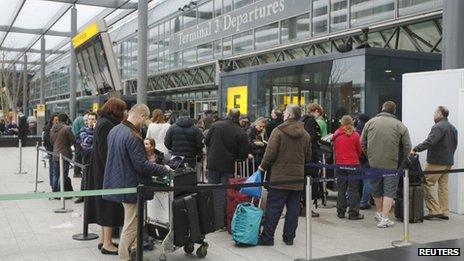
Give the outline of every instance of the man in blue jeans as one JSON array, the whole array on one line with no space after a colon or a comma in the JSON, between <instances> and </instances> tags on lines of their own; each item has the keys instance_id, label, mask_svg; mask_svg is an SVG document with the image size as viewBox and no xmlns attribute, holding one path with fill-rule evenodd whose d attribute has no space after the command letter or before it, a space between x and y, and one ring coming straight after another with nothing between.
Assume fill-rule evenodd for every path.
<instances>
[{"instance_id":1,"label":"man in blue jeans","mask_svg":"<svg viewBox=\"0 0 464 261\"><path fill-rule=\"evenodd\" d=\"M303 122L299 122L301 115L301 110L299 106L291 104L287 106L284 115L284 123L275 128L270 136L266 150L262 161L259 170L263 172L272 168L272 173L270 179L271 182L294 180L304 179L304 167L311 159L311 143L310 136L304 128ZM270 186L267 200L266 211L263 230L258 243L259 245L272 246L274 243L274 234L284 207L287 206L283 235L283 241L288 245L293 245L293 242L298 224L298 219L300 207L300 200L301 192L305 186L302 182L298 184L280 185Z\"/></svg>"},{"instance_id":2,"label":"man in blue jeans","mask_svg":"<svg viewBox=\"0 0 464 261\"><path fill-rule=\"evenodd\" d=\"M208 132L205 138L205 144L207 147L207 159L208 181L209 184L227 184L230 178L234 177L235 169L235 160L245 160L250 152L247 134L239 125L240 111L237 109L232 109L228 114L227 120L214 123ZM222 205L225 214L226 208L226 189L220 195Z\"/></svg>"}]
</instances>

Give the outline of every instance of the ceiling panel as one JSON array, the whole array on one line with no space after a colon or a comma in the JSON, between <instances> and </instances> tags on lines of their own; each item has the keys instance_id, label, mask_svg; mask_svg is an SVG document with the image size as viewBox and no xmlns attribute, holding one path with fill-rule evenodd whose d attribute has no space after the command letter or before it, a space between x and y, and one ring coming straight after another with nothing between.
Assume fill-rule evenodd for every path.
<instances>
[{"instance_id":1,"label":"ceiling panel","mask_svg":"<svg viewBox=\"0 0 464 261\"><path fill-rule=\"evenodd\" d=\"M0 0L0 25L9 25L10 22L14 15L14 11L15 11L17 7L21 2L20 0Z\"/></svg>"},{"instance_id":2,"label":"ceiling panel","mask_svg":"<svg viewBox=\"0 0 464 261\"><path fill-rule=\"evenodd\" d=\"M39 29L44 27L65 4L56 2L35 0L27 0L25 3L14 24L14 26L22 28Z\"/></svg>"}]
</instances>

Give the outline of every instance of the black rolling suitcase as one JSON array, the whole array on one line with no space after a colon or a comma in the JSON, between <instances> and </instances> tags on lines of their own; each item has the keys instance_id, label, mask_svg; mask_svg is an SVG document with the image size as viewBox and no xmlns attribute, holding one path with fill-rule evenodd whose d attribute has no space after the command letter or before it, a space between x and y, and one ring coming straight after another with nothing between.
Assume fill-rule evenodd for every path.
<instances>
[{"instance_id":1,"label":"black rolling suitcase","mask_svg":"<svg viewBox=\"0 0 464 261\"><path fill-rule=\"evenodd\" d=\"M197 192L198 196L197 198L200 224L200 230L203 235L214 232L224 227L224 222L225 218L223 208L221 205L220 198L218 194L222 191L204 190Z\"/></svg>"},{"instance_id":2,"label":"black rolling suitcase","mask_svg":"<svg viewBox=\"0 0 464 261\"><path fill-rule=\"evenodd\" d=\"M174 245L180 247L189 245L193 243L201 242L204 239L200 231L200 226L198 210L197 205L197 193L176 197L172 203L173 211L173 223L172 225L174 233Z\"/></svg>"},{"instance_id":3,"label":"black rolling suitcase","mask_svg":"<svg viewBox=\"0 0 464 261\"><path fill-rule=\"evenodd\" d=\"M409 186L409 223L419 223L423 222L424 216L424 208L423 190L422 186ZM398 220L403 221L403 199L402 190L399 190L398 196L395 205L395 216Z\"/></svg>"}]
</instances>

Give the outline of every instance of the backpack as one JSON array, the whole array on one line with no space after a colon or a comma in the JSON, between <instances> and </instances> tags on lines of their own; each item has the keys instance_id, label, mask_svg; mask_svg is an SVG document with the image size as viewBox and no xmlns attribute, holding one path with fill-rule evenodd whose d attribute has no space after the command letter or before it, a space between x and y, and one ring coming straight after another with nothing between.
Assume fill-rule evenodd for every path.
<instances>
[{"instance_id":1,"label":"backpack","mask_svg":"<svg viewBox=\"0 0 464 261\"><path fill-rule=\"evenodd\" d=\"M253 246L257 245L259 236L261 220L263 215L263 209L256 207L251 202L246 202L244 203L240 203L237 207L232 220L232 236L237 245L242 245Z\"/></svg>"}]
</instances>

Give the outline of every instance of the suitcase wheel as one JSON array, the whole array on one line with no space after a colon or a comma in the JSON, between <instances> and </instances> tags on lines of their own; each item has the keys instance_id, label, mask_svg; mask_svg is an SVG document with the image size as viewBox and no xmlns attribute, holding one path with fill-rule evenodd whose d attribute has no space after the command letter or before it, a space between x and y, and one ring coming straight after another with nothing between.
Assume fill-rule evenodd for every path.
<instances>
[{"instance_id":1,"label":"suitcase wheel","mask_svg":"<svg viewBox=\"0 0 464 261\"><path fill-rule=\"evenodd\" d=\"M167 261L167 256L165 254L161 254L159 257L159 261Z\"/></svg>"},{"instance_id":2,"label":"suitcase wheel","mask_svg":"<svg viewBox=\"0 0 464 261\"><path fill-rule=\"evenodd\" d=\"M196 254L198 258L205 258L207 254L208 245L206 242L204 243L197 249Z\"/></svg>"},{"instance_id":3,"label":"suitcase wheel","mask_svg":"<svg viewBox=\"0 0 464 261\"><path fill-rule=\"evenodd\" d=\"M188 254L192 254L194 251L194 244L187 244L189 245L185 245L184 248L183 247L185 253Z\"/></svg>"}]
</instances>

